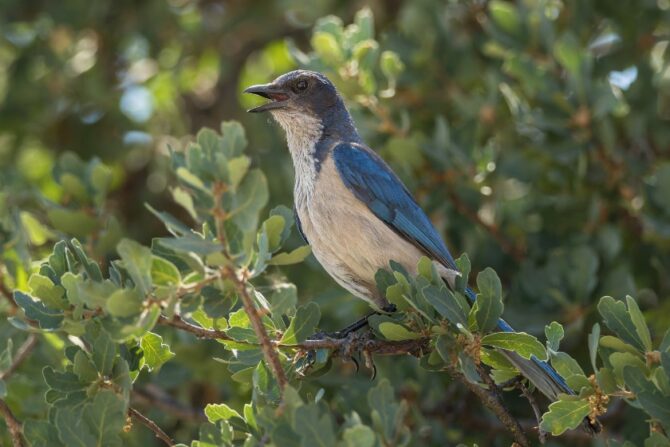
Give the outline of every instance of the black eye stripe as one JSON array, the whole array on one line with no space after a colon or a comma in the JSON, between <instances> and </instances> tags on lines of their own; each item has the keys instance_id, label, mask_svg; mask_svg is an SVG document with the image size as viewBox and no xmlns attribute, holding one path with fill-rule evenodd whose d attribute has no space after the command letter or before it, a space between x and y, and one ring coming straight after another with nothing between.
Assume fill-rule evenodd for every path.
<instances>
[{"instance_id":1,"label":"black eye stripe","mask_svg":"<svg viewBox=\"0 0 670 447\"><path fill-rule=\"evenodd\" d=\"M299 80L298 80L296 84L296 89L301 90L301 91L306 89L308 85L307 81L303 79Z\"/></svg>"}]
</instances>

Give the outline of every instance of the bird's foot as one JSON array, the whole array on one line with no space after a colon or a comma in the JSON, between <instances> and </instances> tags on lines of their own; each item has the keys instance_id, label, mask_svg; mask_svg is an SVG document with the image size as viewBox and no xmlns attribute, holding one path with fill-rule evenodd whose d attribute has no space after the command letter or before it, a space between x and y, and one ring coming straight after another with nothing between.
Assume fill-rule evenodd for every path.
<instances>
[{"instance_id":1,"label":"bird's foot","mask_svg":"<svg viewBox=\"0 0 670 447\"><path fill-rule=\"evenodd\" d=\"M338 331L332 332L321 331L310 336L306 341L322 341L330 339L335 341L336 347L331 348L330 356L340 356L348 361L352 362L356 368L357 373L360 369L360 357L363 356L366 366L373 371L372 380L376 377L376 367L369 352L361 348L369 338L370 334L357 334L358 331L368 325L368 320L371 316L380 314L380 312L372 312L357 321ZM299 371L303 373L318 363L325 363L327 359L321 358L322 349L312 349L306 352L303 364ZM397 309L395 305L390 304L380 310L384 313L394 313Z\"/></svg>"},{"instance_id":2,"label":"bird's foot","mask_svg":"<svg viewBox=\"0 0 670 447\"><path fill-rule=\"evenodd\" d=\"M360 370L361 361L364 361L365 366L372 371L372 381L376 376L377 370L372 357L371 353L366 350L367 343L371 339L372 335L369 331L361 332L343 330L334 333L322 332L313 335L308 341L314 341L316 342L323 341L328 347L312 349L305 352L298 372L303 375L312 368L320 365L319 369L325 365L334 357L339 357L354 364L357 374Z\"/></svg>"}]
</instances>

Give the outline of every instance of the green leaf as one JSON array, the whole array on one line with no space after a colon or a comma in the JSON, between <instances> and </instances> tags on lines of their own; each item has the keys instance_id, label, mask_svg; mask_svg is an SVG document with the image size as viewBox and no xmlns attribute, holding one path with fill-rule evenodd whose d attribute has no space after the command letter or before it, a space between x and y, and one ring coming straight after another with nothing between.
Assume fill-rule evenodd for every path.
<instances>
[{"instance_id":1,"label":"green leaf","mask_svg":"<svg viewBox=\"0 0 670 447\"><path fill-rule=\"evenodd\" d=\"M151 279L153 284L159 286L173 286L181 284L181 275L177 267L171 262L163 258L154 255L152 256L151 273Z\"/></svg>"},{"instance_id":2,"label":"green leaf","mask_svg":"<svg viewBox=\"0 0 670 447\"><path fill-rule=\"evenodd\" d=\"M213 253L219 252L223 249L222 245L215 241L203 239L194 235L190 235L176 238L160 238L154 239L162 246L180 253L194 253L198 255L207 255Z\"/></svg>"},{"instance_id":3,"label":"green leaf","mask_svg":"<svg viewBox=\"0 0 670 447\"><path fill-rule=\"evenodd\" d=\"M230 174L230 186L234 191L246 174L249 168L251 163L251 159L246 156L240 156L232 159L228 161L228 170Z\"/></svg>"},{"instance_id":4,"label":"green leaf","mask_svg":"<svg viewBox=\"0 0 670 447\"><path fill-rule=\"evenodd\" d=\"M144 355L145 364L150 371L161 367L166 362L176 355L170 349L170 347L162 342L162 337L152 332L148 332L140 339L140 346Z\"/></svg>"},{"instance_id":5,"label":"green leaf","mask_svg":"<svg viewBox=\"0 0 670 447\"><path fill-rule=\"evenodd\" d=\"M392 51L385 50L381 53L380 62L380 67L385 77L390 80L396 80L405 68L404 64L398 55L398 54Z\"/></svg>"},{"instance_id":6,"label":"green leaf","mask_svg":"<svg viewBox=\"0 0 670 447\"><path fill-rule=\"evenodd\" d=\"M126 317L139 314L143 305L143 296L135 289L119 289L112 293L105 303L105 310L111 315L115 317Z\"/></svg>"},{"instance_id":7,"label":"green leaf","mask_svg":"<svg viewBox=\"0 0 670 447\"><path fill-rule=\"evenodd\" d=\"M47 366L42 371L46 383L50 388L58 391L67 392L79 391L85 389L87 384L82 383L74 373L68 372L61 373L56 371L51 367Z\"/></svg>"},{"instance_id":8,"label":"green leaf","mask_svg":"<svg viewBox=\"0 0 670 447\"><path fill-rule=\"evenodd\" d=\"M66 309L68 306L67 300L64 299L65 290L62 286L54 284L50 278L34 272L30 277L28 284L31 289L33 295L38 298L48 307L55 309Z\"/></svg>"},{"instance_id":9,"label":"green leaf","mask_svg":"<svg viewBox=\"0 0 670 447\"><path fill-rule=\"evenodd\" d=\"M283 284L276 286L269 298L271 309L271 313L274 315L285 315L292 314L297 304L297 289L295 285L291 284Z\"/></svg>"},{"instance_id":10,"label":"green leaf","mask_svg":"<svg viewBox=\"0 0 670 447\"><path fill-rule=\"evenodd\" d=\"M121 445L121 441L120 434L126 422L126 406L122 398L110 390L102 390L96 394L91 403L86 405L86 408L83 414L83 418L95 438L95 447L113 447Z\"/></svg>"},{"instance_id":11,"label":"green leaf","mask_svg":"<svg viewBox=\"0 0 670 447\"><path fill-rule=\"evenodd\" d=\"M569 31L561 36L555 41L554 48L554 56L573 77L579 77L583 57L585 53L580 47L578 39Z\"/></svg>"},{"instance_id":12,"label":"green leaf","mask_svg":"<svg viewBox=\"0 0 670 447\"><path fill-rule=\"evenodd\" d=\"M77 376L80 381L86 383L90 383L98 378L98 372L95 366L86 353L82 350L78 350L74 358L73 367L73 371Z\"/></svg>"},{"instance_id":13,"label":"green leaf","mask_svg":"<svg viewBox=\"0 0 670 447\"><path fill-rule=\"evenodd\" d=\"M584 372L581 367L576 360L566 353L562 352L555 352L551 357L551 364L562 377L567 378L572 376L577 375L585 376Z\"/></svg>"},{"instance_id":14,"label":"green leaf","mask_svg":"<svg viewBox=\"0 0 670 447\"><path fill-rule=\"evenodd\" d=\"M635 393L637 399L644 410L652 417L660 422L666 430L670 430L670 399L663 395L653 383L647 379L642 368L631 366L626 366L623 370L623 377L625 382L629 389Z\"/></svg>"},{"instance_id":15,"label":"green leaf","mask_svg":"<svg viewBox=\"0 0 670 447\"><path fill-rule=\"evenodd\" d=\"M502 287L499 279L495 271L491 268L487 268L478 274L477 279L477 284L479 291L477 298L471 312L474 314L479 330L485 333L494 329L497 325L499 319L503 312L504 308L502 300Z\"/></svg>"},{"instance_id":16,"label":"green leaf","mask_svg":"<svg viewBox=\"0 0 670 447\"><path fill-rule=\"evenodd\" d=\"M564 336L564 330L562 325L555 321L546 326L545 327L545 335L547 339L547 348L552 351L558 351L560 343Z\"/></svg>"},{"instance_id":17,"label":"green leaf","mask_svg":"<svg viewBox=\"0 0 670 447\"><path fill-rule=\"evenodd\" d=\"M297 308L296 314L280 341L283 344L294 344L302 342L310 336L314 334L317 325L320 319L320 308L316 303L312 302Z\"/></svg>"},{"instance_id":18,"label":"green leaf","mask_svg":"<svg viewBox=\"0 0 670 447\"><path fill-rule=\"evenodd\" d=\"M146 208L160 220L165 226L168 231L175 235L183 235L191 233L191 229L185 224L169 213L156 210L148 204L145 204Z\"/></svg>"},{"instance_id":19,"label":"green leaf","mask_svg":"<svg viewBox=\"0 0 670 447\"><path fill-rule=\"evenodd\" d=\"M387 444L392 445L396 434L396 430L402 426L402 421L407 411L406 405L395 402L394 397L395 393L393 388L387 379L382 379L377 386L371 389L368 393L368 403L372 411L371 415L375 429L383 436Z\"/></svg>"},{"instance_id":20,"label":"green leaf","mask_svg":"<svg viewBox=\"0 0 670 447\"><path fill-rule=\"evenodd\" d=\"M309 245L304 245L295 249L290 252L285 252L274 255L267 263L270 265L278 266L295 264L301 262L311 254L311 249Z\"/></svg>"},{"instance_id":21,"label":"green leaf","mask_svg":"<svg viewBox=\"0 0 670 447\"><path fill-rule=\"evenodd\" d=\"M21 224L25 230L30 241L33 245L38 246L43 245L48 240L53 240L56 236L49 228L44 225L32 214L23 210L20 215Z\"/></svg>"},{"instance_id":22,"label":"green leaf","mask_svg":"<svg viewBox=\"0 0 670 447\"><path fill-rule=\"evenodd\" d=\"M68 235L83 238L89 235L98 228L99 223L95 218L90 216L84 211L74 211L62 208L52 208L47 211L47 216L53 227Z\"/></svg>"},{"instance_id":23,"label":"green leaf","mask_svg":"<svg viewBox=\"0 0 670 447\"><path fill-rule=\"evenodd\" d=\"M179 167L176 171L177 177L183 182L189 186L196 189L204 192L209 194L209 191L205 185L199 177L184 167Z\"/></svg>"},{"instance_id":24,"label":"green leaf","mask_svg":"<svg viewBox=\"0 0 670 447\"><path fill-rule=\"evenodd\" d=\"M460 325L467 328L467 314L464 308L467 304L458 301L462 301L460 294L454 294L445 287L438 288L432 285L422 289L421 294L428 303L432 305L439 315L446 319L455 326Z\"/></svg>"},{"instance_id":25,"label":"green leaf","mask_svg":"<svg viewBox=\"0 0 670 447\"><path fill-rule=\"evenodd\" d=\"M189 215L192 219L197 220L198 218L194 205L193 198L184 188L179 187L175 187L171 189L171 194L174 201L187 211Z\"/></svg>"},{"instance_id":26,"label":"green leaf","mask_svg":"<svg viewBox=\"0 0 670 447\"><path fill-rule=\"evenodd\" d=\"M499 332L486 335L481 340L482 345L503 349L515 352L528 360L533 355L542 361L547 358L544 346L533 336L523 332Z\"/></svg>"},{"instance_id":27,"label":"green leaf","mask_svg":"<svg viewBox=\"0 0 670 447\"><path fill-rule=\"evenodd\" d=\"M390 322L383 322L379 324L379 330L386 340L397 341L416 339L421 338L421 335L410 331L402 325L396 323Z\"/></svg>"},{"instance_id":28,"label":"green leaf","mask_svg":"<svg viewBox=\"0 0 670 447\"><path fill-rule=\"evenodd\" d=\"M614 300L612 297L606 296L600 300L597 307L600 313L609 329L613 331L616 335L626 342L631 344L637 348L643 351L645 350L645 344L638 334L636 326L631 319L631 315L626 308L626 306L623 302Z\"/></svg>"},{"instance_id":29,"label":"green leaf","mask_svg":"<svg viewBox=\"0 0 670 447\"><path fill-rule=\"evenodd\" d=\"M224 121L221 126L222 142L223 150L227 158L232 158L240 155L247 145L247 140L244 127L238 121Z\"/></svg>"},{"instance_id":30,"label":"green leaf","mask_svg":"<svg viewBox=\"0 0 670 447\"><path fill-rule=\"evenodd\" d=\"M58 431L61 442L69 447L91 447L97 445L97 440L82 417L79 411L68 409L60 409L55 416L55 424Z\"/></svg>"},{"instance_id":31,"label":"green leaf","mask_svg":"<svg viewBox=\"0 0 670 447\"><path fill-rule=\"evenodd\" d=\"M469 274L471 270L471 263L467 255L468 254L463 253L459 258L455 260L456 265L461 275L456 277L456 290L464 294L468 284L468 280Z\"/></svg>"},{"instance_id":32,"label":"green leaf","mask_svg":"<svg viewBox=\"0 0 670 447\"><path fill-rule=\"evenodd\" d=\"M303 405L295 409L294 417L297 424L295 428L300 434L301 440L300 447L331 447L337 444L332 422L329 413L319 415L318 407L315 405Z\"/></svg>"},{"instance_id":33,"label":"green leaf","mask_svg":"<svg viewBox=\"0 0 670 447\"><path fill-rule=\"evenodd\" d=\"M600 336L600 325L596 322L593 327L591 332L588 337L588 343L589 349L590 359L592 366L594 372L599 371L596 364L597 356L597 352Z\"/></svg>"},{"instance_id":34,"label":"green leaf","mask_svg":"<svg viewBox=\"0 0 670 447\"><path fill-rule=\"evenodd\" d=\"M106 376L111 374L114 361L116 354L116 347L109 334L104 329L99 328L98 333L94 336L93 347L91 355L93 362L100 373Z\"/></svg>"},{"instance_id":35,"label":"green leaf","mask_svg":"<svg viewBox=\"0 0 670 447\"><path fill-rule=\"evenodd\" d=\"M631 320L635 328L637 334L642 344L647 352L652 351L652 342L650 332L644 317L637 304L634 298L630 296L626 296L626 301Z\"/></svg>"},{"instance_id":36,"label":"green leaf","mask_svg":"<svg viewBox=\"0 0 670 447\"><path fill-rule=\"evenodd\" d=\"M343 437L346 447L374 447L376 442L376 436L373 430L369 427L365 425L359 424L344 430Z\"/></svg>"},{"instance_id":37,"label":"green leaf","mask_svg":"<svg viewBox=\"0 0 670 447\"><path fill-rule=\"evenodd\" d=\"M222 403L223 404L209 404L205 406L204 412L210 422L214 423L220 420L228 420L234 417L241 418L240 414L235 410L231 408L227 405Z\"/></svg>"},{"instance_id":38,"label":"green leaf","mask_svg":"<svg viewBox=\"0 0 670 447\"><path fill-rule=\"evenodd\" d=\"M542 420L540 426L544 431L549 432L556 436L560 435L566 431L578 427L582 422L590 413L590 405L588 400L560 400L549 405L549 411L542 416Z\"/></svg>"},{"instance_id":39,"label":"green leaf","mask_svg":"<svg viewBox=\"0 0 670 447\"><path fill-rule=\"evenodd\" d=\"M151 275L153 256L150 249L134 241L127 239L123 239L117 246L117 250L128 273L141 294L145 296L151 291L152 285L152 280Z\"/></svg>"},{"instance_id":40,"label":"green leaf","mask_svg":"<svg viewBox=\"0 0 670 447\"><path fill-rule=\"evenodd\" d=\"M59 438L58 430L56 429L55 425L45 420L26 420L23 425L23 434L25 438L29 443L31 447L64 447Z\"/></svg>"},{"instance_id":41,"label":"green leaf","mask_svg":"<svg viewBox=\"0 0 670 447\"><path fill-rule=\"evenodd\" d=\"M233 198L232 210L230 212L231 219L244 232L252 230L255 231L257 226L259 212L267 203L269 196L267 182L265 175L258 169L252 169L244 178L240 184Z\"/></svg>"},{"instance_id":42,"label":"green leaf","mask_svg":"<svg viewBox=\"0 0 670 447\"><path fill-rule=\"evenodd\" d=\"M494 23L504 31L510 34L516 34L519 32L521 23L519 13L514 5L514 4L499 0L492 0L489 4L489 11Z\"/></svg>"},{"instance_id":43,"label":"green leaf","mask_svg":"<svg viewBox=\"0 0 670 447\"><path fill-rule=\"evenodd\" d=\"M22 308L25 313L27 318L38 322L41 329L57 329L63 321L63 315L62 311L51 309L40 302L34 300L29 295L17 290L14 293L14 299L18 306Z\"/></svg>"},{"instance_id":44,"label":"green leaf","mask_svg":"<svg viewBox=\"0 0 670 447\"><path fill-rule=\"evenodd\" d=\"M267 234L268 240L268 247L270 252L273 252L280 248L282 240L282 234L286 223L283 217L279 215L270 216L262 225L263 231Z\"/></svg>"},{"instance_id":45,"label":"green leaf","mask_svg":"<svg viewBox=\"0 0 670 447\"><path fill-rule=\"evenodd\" d=\"M315 32L311 40L311 45L319 56L321 58L328 64L333 66L341 63L344 59L343 53L336 39L332 34L324 32Z\"/></svg>"},{"instance_id":46,"label":"green leaf","mask_svg":"<svg viewBox=\"0 0 670 447\"><path fill-rule=\"evenodd\" d=\"M623 372L626 367L631 367L643 370L646 368L645 363L637 356L628 352L615 352L609 355L609 361L612 366L612 369L615 375L619 380L619 382L624 382L624 377Z\"/></svg>"}]
</instances>

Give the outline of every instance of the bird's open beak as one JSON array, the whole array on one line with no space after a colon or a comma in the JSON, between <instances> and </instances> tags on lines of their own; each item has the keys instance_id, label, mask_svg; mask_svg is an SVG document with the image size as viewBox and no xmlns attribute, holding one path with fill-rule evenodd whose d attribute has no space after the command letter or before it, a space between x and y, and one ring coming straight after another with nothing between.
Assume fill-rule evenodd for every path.
<instances>
[{"instance_id":1,"label":"bird's open beak","mask_svg":"<svg viewBox=\"0 0 670 447\"><path fill-rule=\"evenodd\" d=\"M285 106L285 102L289 99L289 95L280 87L272 83L267 84L260 84L251 86L244 90L244 93L251 93L270 99L271 101L262 105L248 110L247 112L258 113L281 108Z\"/></svg>"}]
</instances>

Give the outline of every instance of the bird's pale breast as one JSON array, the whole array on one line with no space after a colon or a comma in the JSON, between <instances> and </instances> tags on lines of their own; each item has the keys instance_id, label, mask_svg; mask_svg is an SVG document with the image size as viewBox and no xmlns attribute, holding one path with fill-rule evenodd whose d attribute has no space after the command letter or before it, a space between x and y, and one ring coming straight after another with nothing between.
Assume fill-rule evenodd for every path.
<instances>
[{"instance_id":1,"label":"bird's pale breast","mask_svg":"<svg viewBox=\"0 0 670 447\"><path fill-rule=\"evenodd\" d=\"M330 275L341 285L353 294L380 307L387 305L385 298L377 291L374 278L378 268L389 268L389 262L393 260L401 264L410 272L416 272L416 266L423 252L402 238L377 217L344 186L332 160L329 156L322 164L314 186L313 194L306 200L300 200L296 197L297 211L302 225L302 229L312 248L314 255Z\"/></svg>"}]
</instances>

